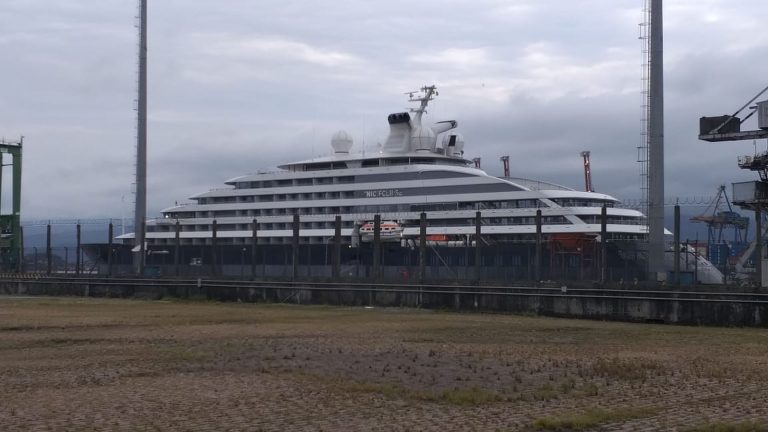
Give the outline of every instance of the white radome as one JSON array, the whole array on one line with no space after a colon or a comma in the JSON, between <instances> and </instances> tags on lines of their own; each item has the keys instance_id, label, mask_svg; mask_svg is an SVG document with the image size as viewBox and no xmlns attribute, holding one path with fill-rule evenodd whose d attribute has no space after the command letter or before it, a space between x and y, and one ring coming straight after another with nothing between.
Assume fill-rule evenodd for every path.
<instances>
[{"instance_id":1,"label":"white radome","mask_svg":"<svg viewBox=\"0 0 768 432\"><path fill-rule=\"evenodd\" d=\"M332 136L331 143L335 153L340 154L344 154L349 153L353 145L353 139L347 132L343 130L339 130Z\"/></svg>"},{"instance_id":2,"label":"white radome","mask_svg":"<svg viewBox=\"0 0 768 432\"><path fill-rule=\"evenodd\" d=\"M465 141L463 135L459 133L454 133L450 134L445 134L442 139L442 146L447 156L454 156L459 157L463 154L464 146ZM454 146L450 146L451 137L455 135Z\"/></svg>"}]
</instances>

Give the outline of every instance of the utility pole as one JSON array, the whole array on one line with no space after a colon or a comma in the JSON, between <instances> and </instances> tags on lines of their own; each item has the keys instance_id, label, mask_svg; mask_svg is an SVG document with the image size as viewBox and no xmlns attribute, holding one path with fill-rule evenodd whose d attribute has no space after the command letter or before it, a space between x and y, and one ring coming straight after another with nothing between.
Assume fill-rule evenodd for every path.
<instances>
[{"instance_id":1,"label":"utility pole","mask_svg":"<svg viewBox=\"0 0 768 432\"><path fill-rule=\"evenodd\" d=\"M136 167L135 182L136 186L135 197L135 210L134 217L135 239L134 267L138 275L143 275L144 271L145 241L146 201L147 155L147 0L140 0L140 8L139 17L140 21L139 48L139 67L138 90Z\"/></svg>"},{"instance_id":2,"label":"utility pole","mask_svg":"<svg viewBox=\"0 0 768 432\"><path fill-rule=\"evenodd\" d=\"M664 100L663 77L663 23L662 0L651 0L650 18L649 73L649 93L648 136L648 219L649 223L648 252L648 263L651 280L655 281L665 268L664 261L665 248L664 241Z\"/></svg>"}]
</instances>

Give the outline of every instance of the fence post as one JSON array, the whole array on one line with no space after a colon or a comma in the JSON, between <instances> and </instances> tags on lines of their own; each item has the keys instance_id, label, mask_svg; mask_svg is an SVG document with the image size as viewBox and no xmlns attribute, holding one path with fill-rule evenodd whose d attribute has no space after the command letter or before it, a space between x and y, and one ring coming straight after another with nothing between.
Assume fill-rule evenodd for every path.
<instances>
[{"instance_id":1,"label":"fence post","mask_svg":"<svg viewBox=\"0 0 768 432\"><path fill-rule=\"evenodd\" d=\"M52 261L51 234L52 236L51 229L51 225L50 222L47 226L46 245L46 250L47 270L47 274L50 275L52 271Z\"/></svg>"},{"instance_id":2,"label":"fence post","mask_svg":"<svg viewBox=\"0 0 768 432\"><path fill-rule=\"evenodd\" d=\"M475 280L478 285L480 284L481 276L481 270L482 258L481 251L482 233L481 226L482 222L481 217L481 212L477 210L475 221Z\"/></svg>"},{"instance_id":3,"label":"fence post","mask_svg":"<svg viewBox=\"0 0 768 432\"><path fill-rule=\"evenodd\" d=\"M374 216L373 251L373 277L374 283L380 279L381 265L381 217L378 213Z\"/></svg>"},{"instance_id":4,"label":"fence post","mask_svg":"<svg viewBox=\"0 0 768 432\"><path fill-rule=\"evenodd\" d=\"M180 234L181 230L180 221L176 219L175 228L175 234L174 257L174 273L176 277L180 277L180 254L181 250L180 243Z\"/></svg>"},{"instance_id":5,"label":"fence post","mask_svg":"<svg viewBox=\"0 0 768 432\"><path fill-rule=\"evenodd\" d=\"M81 271L80 267L81 247L81 225L78 223L76 226L76 245L75 262L76 260L75 267L75 274L76 276L80 275L80 271Z\"/></svg>"},{"instance_id":6,"label":"fence post","mask_svg":"<svg viewBox=\"0 0 768 432\"><path fill-rule=\"evenodd\" d=\"M607 254L607 207L604 203L601 210L601 234L600 257L600 282L603 286L606 282Z\"/></svg>"},{"instance_id":7,"label":"fence post","mask_svg":"<svg viewBox=\"0 0 768 432\"><path fill-rule=\"evenodd\" d=\"M674 235L673 248L674 270L674 278L673 282L675 286L679 287L680 283L680 213L680 206L676 204L674 208Z\"/></svg>"},{"instance_id":8,"label":"fence post","mask_svg":"<svg viewBox=\"0 0 768 432\"><path fill-rule=\"evenodd\" d=\"M255 217L252 222L252 227L251 250L251 280L254 280L256 276L256 257L257 253L258 231L258 227L257 220Z\"/></svg>"},{"instance_id":9,"label":"fence post","mask_svg":"<svg viewBox=\"0 0 768 432\"><path fill-rule=\"evenodd\" d=\"M107 262L107 276L112 278L113 272L113 240L114 228L113 224L110 219L110 222L108 228L108 239Z\"/></svg>"},{"instance_id":10,"label":"fence post","mask_svg":"<svg viewBox=\"0 0 768 432\"><path fill-rule=\"evenodd\" d=\"M536 280L535 282L537 286L540 284L541 278L541 266L542 244L542 212L539 208L536 212L535 221L536 225L535 246L535 276Z\"/></svg>"},{"instance_id":11,"label":"fence post","mask_svg":"<svg viewBox=\"0 0 768 432\"><path fill-rule=\"evenodd\" d=\"M17 270L16 268L17 273L24 273L24 242L23 227L19 225L19 254L17 258Z\"/></svg>"},{"instance_id":12,"label":"fence post","mask_svg":"<svg viewBox=\"0 0 768 432\"><path fill-rule=\"evenodd\" d=\"M426 277L425 273L426 267L426 240L427 222L426 213L422 212L420 215L420 224L419 247L419 284L423 283Z\"/></svg>"},{"instance_id":13,"label":"fence post","mask_svg":"<svg viewBox=\"0 0 768 432\"><path fill-rule=\"evenodd\" d=\"M211 272L215 277L218 273L217 268L218 262L217 243L217 221L215 218L212 222L212 241L211 254L212 258L211 267Z\"/></svg>"},{"instance_id":14,"label":"fence post","mask_svg":"<svg viewBox=\"0 0 768 432\"><path fill-rule=\"evenodd\" d=\"M341 253L341 216L336 214L335 221L334 243L333 256L333 266L332 275L335 280L340 277Z\"/></svg>"},{"instance_id":15,"label":"fence post","mask_svg":"<svg viewBox=\"0 0 768 432\"><path fill-rule=\"evenodd\" d=\"M298 273L299 250L300 238L300 218L298 214L294 214L292 226L293 230L293 235L292 244L293 248L292 255L292 280L296 280Z\"/></svg>"}]
</instances>

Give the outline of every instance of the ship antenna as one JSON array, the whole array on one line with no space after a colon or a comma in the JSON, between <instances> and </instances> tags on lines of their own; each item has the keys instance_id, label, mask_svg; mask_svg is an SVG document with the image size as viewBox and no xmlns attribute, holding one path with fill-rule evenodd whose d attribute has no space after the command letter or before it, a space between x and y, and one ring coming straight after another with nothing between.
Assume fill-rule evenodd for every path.
<instances>
[{"instance_id":1,"label":"ship antenna","mask_svg":"<svg viewBox=\"0 0 768 432\"><path fill-rule=\"evenodd\" d=\"M415 113L414 120L414 125L419 126L421 125L421 119L423 114L427 112L426 108L429 102L439 95L435 85L421 87L422 96L414 96L420 91L415 91L404 93L409 95L409 102L420 102L420 106L417 108L411 108L410 111Z\"/></svg>"}]
</instances>

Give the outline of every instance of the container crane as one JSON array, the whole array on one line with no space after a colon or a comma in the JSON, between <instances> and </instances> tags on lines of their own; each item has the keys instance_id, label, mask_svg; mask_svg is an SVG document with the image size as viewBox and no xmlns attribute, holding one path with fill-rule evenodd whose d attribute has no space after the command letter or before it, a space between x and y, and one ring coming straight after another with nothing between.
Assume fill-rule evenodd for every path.
<instances>
[{"instance_id":1,"label":"container crane","mask_svg":"<svg viewBox=\"0 0 768 432\"><path fill-rule=\"evenodd\" d=\"M723 229L732 228L734 232L733 243L745 243L747 238L749 218L745 217L734 211L728 198L725 185L721 185L718 190L718 194L713 202L701 215L691 217L690 220L695 223L705 223L708 227L708 244L715 244L723 243ZM724 202L727 206L728 210L721 210Z\"/></svg>"}]
</instances>

